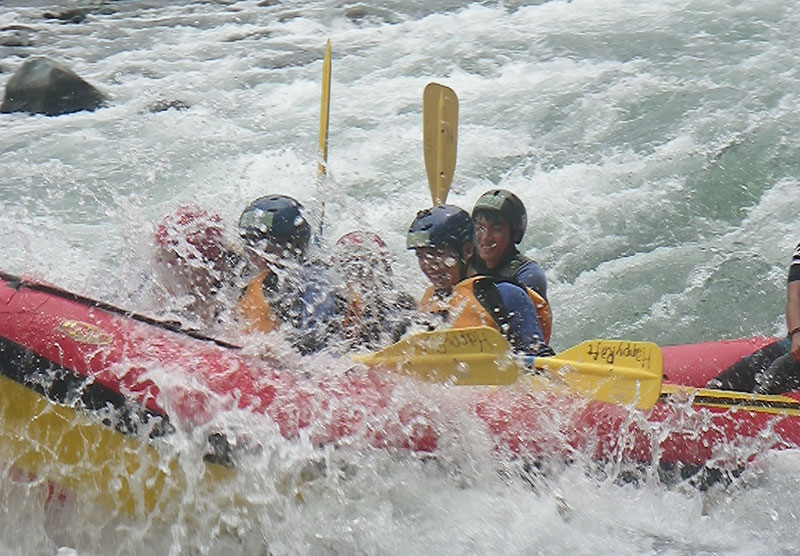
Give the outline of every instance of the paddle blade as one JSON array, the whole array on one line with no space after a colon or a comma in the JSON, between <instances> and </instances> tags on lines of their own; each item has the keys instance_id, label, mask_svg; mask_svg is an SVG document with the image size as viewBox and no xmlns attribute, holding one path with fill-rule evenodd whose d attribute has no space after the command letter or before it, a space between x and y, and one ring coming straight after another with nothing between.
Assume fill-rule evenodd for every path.
<instances>
[{"instance_id":1,"label":"paddle blade","mask_svg":"<svg viewBox=\"0 0 800 556\"><path fill-rule=\"evenodd\" d=\"M507 385L516 381L518 374L518 366L511 356L508 342L499 332L487 327L479 327L414 334L379 352L353 357L358 361L371 366L380 366L412 375L427 381L460 385Z\"/></svg>"},{"instance_id":2,"label":"paddle blade","mask_svg":"<svg viewBox=\"0 0 800 556\"><path fill-rule=\"evenodd\" d=\"M647 342L604 340L589 340L551 357L534 358L533 364L536 368L546 370L563 383L569 390L597 400L624 405L632 405L640 409L649 409L659 400L663 375L663 363L661 351L656 344Z\"/></svg>"},{"instance_id":3,"label":"paddle blade","mask_svg":"<svg viewBox=\"0 0 800 556\"><path fill-rule=\"evenodd\" d=\"M322 79L321 108L320 112L319 145L320 161L318 164L318 179L320 179L326 174L326 168L328 148L329 115L330 109L331 67L331 42L328 38L323 64Z\"/></svg>"},{"instance_id":4,"label":"paddle blade","mask_svg":"<svg viewBox=\"0 0 800 556\"><path fill-rule=\"evenodd\" d=\"M426 169L432 200L434 206L445 203L454 173L456 160L458 113L458 100L454 91L448 87L435 83L430 83L425 87L423 95L423 133L424 155Z\"/></svg>"}]
</instances>

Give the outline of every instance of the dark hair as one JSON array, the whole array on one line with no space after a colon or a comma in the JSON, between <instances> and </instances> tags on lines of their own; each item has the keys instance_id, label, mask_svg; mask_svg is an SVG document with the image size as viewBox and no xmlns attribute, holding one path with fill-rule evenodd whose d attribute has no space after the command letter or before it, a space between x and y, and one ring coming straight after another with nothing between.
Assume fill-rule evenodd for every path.
<instances>
[{"instance_id":1,"label":"dark hair","mask_svg":"<svg viewBox=\"0 0 800 556\"><path fill-rule=\"evenodd\" d=\"M482 218L491 225L498 225L506 221L500 212L488 209L478 209L473 212L473 221L477 221L478 218Z\"/></svg>"}]
</instances>

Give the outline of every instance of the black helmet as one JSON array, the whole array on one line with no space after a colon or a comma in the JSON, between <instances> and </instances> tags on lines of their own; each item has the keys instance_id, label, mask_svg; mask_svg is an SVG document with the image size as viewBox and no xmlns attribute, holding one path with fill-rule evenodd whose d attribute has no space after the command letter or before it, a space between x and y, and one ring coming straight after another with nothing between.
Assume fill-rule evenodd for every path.
<instances>
[{"instance_id":1,"label":"black helmet","mask_svg":"<svg viewBox=\"0 0 800 556\"><path fill-rule=\"evenodd\" d=\"M495 189L486 192L478 199L473 209L472 214L473 219L477 217L479 211L489 211L498 213L509 223L514 241L517 245L521 241L527 226L527 216L525 207L521 200L514 194L506 190L500 189Z\"/></svg>"},{"instance_id":2,"label":"black helmet","mask_svg":"<svg viewBox=\"0 0 800 556\"><path fill-rule=\"evenodd\" d=\"M250 243L255 243L265 240L281 245L289 245L300 250L304 250L310 238L311 230L310 226L303 215L303 206L293 198L282 195L271 195L258 198L245 208L239 219L239 227L241 236Z\"/></svg>"},{"instance_id":3,"label":"black helmet","mask_svg":"<svg viewBox=\"0 0 800 556\"><path fill-rule=\"evenodd\" d=\"M407 248L412 249L430 247L434 248L449 247L460 252L464 243L472 241L474 227L470 216L465 210L453 205L441 205L418 212L408 231L407 238Z\"/></svg>"}]
</instances>

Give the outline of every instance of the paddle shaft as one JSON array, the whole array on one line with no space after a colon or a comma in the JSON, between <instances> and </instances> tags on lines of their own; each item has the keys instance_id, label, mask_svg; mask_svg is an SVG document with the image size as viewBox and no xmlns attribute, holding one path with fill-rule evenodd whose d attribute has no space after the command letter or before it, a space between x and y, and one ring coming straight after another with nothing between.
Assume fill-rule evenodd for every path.
<instances>
[{"instance_id":1,"label":"paddle shaft","mask_svg":"<svg viewBox=\"0 0 800 556\"><path fill-rule=\"evenodd\" d=\"M800 416L800 400L781 395L767 395L742 392L689 387L671 384L664 384L661 389L660 402L680 404L688 401L694 406L736 410L779 415Z\"/></svg>"},{"instance_id":2,"label":"paddle shaft","mask_svg":"<svg viewBox=\"0 0 800 556\"><path fill-rule=\"evenodd\" d=\"M320 160L318 164L318 180L321 180L327 171L328 138L329 126L330 102L331 78L331 40L328 39L326 46L322 75L322 85L320 115L319 142L319 154Z\"/></svg>"},{"instance_id":3,"label":"paddle shaft","mask_svg":"<svg viewBox=\"0 0 800 556\"><path fill-rule=\"evenodd\" d=\"M621 366L611 367L607 364L603 364L583 362L578 362L568 359L562 359L557 356L549 357L538 357L525 355L521 355L514 358L518 363L526 367L555 372L563 368L574 368L577 364L581 373L599 376L608 376L610 372L617 376L636 379L641 375L641 369Z\"/></svg>"}]
</instances>

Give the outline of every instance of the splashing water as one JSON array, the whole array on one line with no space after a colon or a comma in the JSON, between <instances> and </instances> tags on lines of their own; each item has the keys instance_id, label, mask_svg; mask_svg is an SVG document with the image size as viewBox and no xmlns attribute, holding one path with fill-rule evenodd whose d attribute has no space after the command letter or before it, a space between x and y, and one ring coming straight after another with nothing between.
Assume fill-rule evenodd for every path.
<instances>
[{"instance_id":1,"label":"splashing water","mask_svg":"<svg viewBox=\"0 0 800 556\"><path fill-rule=\"evenodd\" d=\"M30 56L47 56L65 63L111 98L106 109L54 117L5 114L0 117L0 258L4 272L30 274L77 292L138 310L136 293L155 275L152 251L155 226L173 208L190 201L219 213L230 231L247 202L265 193L288 193L324 215L320 253L354 228L377 231L388 245L397 286L419 296L425 280L405 248L405 232L417 209L430 203L421 146L421 93L430 80L450 85L460 96L458 162L449 201L469 209L482 191L497 186L516 191L529 209L529 227L520 247L546 270L554 316L553 346L560 350L594 336L672 344L783 332L786 265L798 238L798 51L796 10L784 2L667 1L645 6L618 1L387 2L375 7L357 2L311 0L296 2L152 2L144 0L87 6L79 24L43 16L57 10L45 2L5 2L0 9L0 83ZM625 470L613 462L598 469L583 453L541 475L492 451L492 441L475 417L471 395L410 384L398 390L390 414L409 401L425 404L444 437L435 460L367 447L357 436L337 448L317 448L308 437L286 442L269 419L246 412L220 411L211 421L160 440L155 457L144 442L130 444L131 455L162 469L180 468L157 513L134 519L82 502L80 495L0 467L0 550L28 554L340 554L531 554L768 554L797 551L797 455L791 452L763 457L730 487L703 493L683 483L667 488L651 469L637 484L619 481ZM215 427L235 432L247 446L234 473L210 490L201 447ZM327 37L334 43L328 180L316 183L320 67ZM341 375L349 366L329 352L302 358L275 340L283 365L314 377L304 388L319 394L323 377ZM175 375L167 364L147 369L162 384Z\"/></svg>"}]
</instances>

